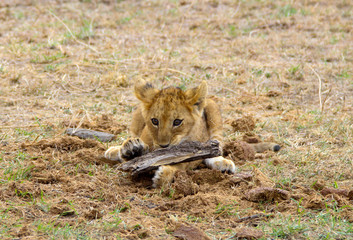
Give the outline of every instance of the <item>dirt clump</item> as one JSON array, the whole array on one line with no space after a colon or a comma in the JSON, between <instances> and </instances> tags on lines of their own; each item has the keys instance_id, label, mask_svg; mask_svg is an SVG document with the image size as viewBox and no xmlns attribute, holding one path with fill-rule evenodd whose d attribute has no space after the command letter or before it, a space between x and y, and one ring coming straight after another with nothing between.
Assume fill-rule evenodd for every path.
<instances>
[{"instance_id":1,"label":"dirt clump","mask_svg":"<svg viewBox=\"0 0 353 240\"><path fill-rule=\"evenodd\" d=\"M317 180L314 184L313 182L312 188L317 191L321 191L325 186L325 182L322 180L321 179Z\"/></svg>"},{"instance_id":2,"label":"dirt clump","mask_svg":"<svg viewBox=\"0 0 353 240\"><path fill-rule=\"evenodd\" d=\"M324 199L320 196L316 194L312 196L307 200L307 201L304 206L306 207L304 208L313 209L325 209L325 203Z\"/></svg>"},{"instance_id":3,"label":"dirt clump","mask_svg":"<svg viewBox=\"0 0 353 240\"><path fill-rule=\"evenodd\" d=\"M200 193L193 195L189 195L185 197L178 200L167 201L160 205L157 209L164 211L179 211L188 212L194 216L201 217L208 216L209 212L213 212L216 208L218 204L222 201L222 197L217 194L205 193Z\"/></svg>"},{"instance_id":4,"label":"dirt clump","mask_svg":"<svg viewBox=\"0 0 353 240\"><path fill-rule=\"evenodd\" d=\"M257 143L261 142L261 140L259 136L251 132L246 132L245 134L244 132L242 139L244 142L251 143Z\"/></svg>"},{"instance_id":5,"label":"dirt clump","mask_svg":"<svg viewBox=\"0 0 353 240\"><path fill-rule=\"evenodd\" d=\"M91 207L90 208L85 211L84 210L83 216L87 219L93 220L94 219L98 219L103 217L102 211L101 211L98 209Z\"/></svg>"},{"instance_id":6,"label":"dirt clump","mask_svg":"<svg viewBox=\"0 0 353 240\"><path fill-rule=\"evenodd\" d=\"M78 137L66 136L58 137L52 139L43 139L37 142L33 143L22 143L20 147L28 154L35 155L39 153L41 154L41 158L33 158L35 165L36 171L45 170L47 162L42 159L45 159L50 162L54 155L55 156L59 157L61 160L69 162L73 164L81 163L82 162L98 164L103 164L105 163L103 155L106 149L103 144L93 139L79 139Z\"/></svg>"},{"instance_id":7,"label":"dirt clump","mask_svg":"<svg viewBox=\"0 0 353 240\"><path fill-rule=\"evenodd\" d=\"M193 226L187 225L179 224L176 228L174 232L173 231L173 236L174 236L179 239L188 240L196 240L194 239L203 240L210 240L210 238L204 233L199 229Z\"/></svg>"},{"instance_id":8,"label":"dirt clump","mask_svg":"<svg viewBox=\"0 0 353 240\"><path fill-rule=\"evenodd\" d=\"M97 147L99 148L95 148L81 149L77 150L73 155L74 161L80 162L82 160L88 163L100 164L104 164L104 153L105 149L101 146Z\"/></svg>"},{"instance_id":9,"label":"dirt clump","mask_svg":"<svg viewBox=\"0 0 353 240\"><path fill-rule=\"evenodd\" d=\"M23 238L27 238L25 237L31 235L31 232L27 225L25 226L24 226L17 230L11 230L11 234L14 236L16 236L20 239Z\"/></svg>"},{"instance_id":10,"label":"dirt clump","mask_svg":"<svg viewBox=\"0 0 353 240\"><path fill-rule=\"evenodd\" d=\"M353 190L351 189L342 189L330 187L325 186L325 182L321 181L323 180L319 180L312 185L313 189L319 192L322 196L327 197L332 196L338 201L339 201L343 198L350 200L353 200Z\"/></svg>"},{"instance_id":11,"label":"dirt clump","mask_svg":"<svg viewBox=\"0 0 353 240\"><path fill-rule=\"evenodd\" d=\"M351 223L353 223L353 210L348 208L344 208L340 213L340 217L341 216Z\"/></svg>"},{"instance_id":12,"label":"dirt clump","mask_svg":"<svg viewBox=\"0 0 353 240\"><path fill-rule=\"evenodd\" d=\"M224 180L218 184L219 188L224 189L225 191L228 189L236 189L240 191L241 193L243 187L246 189L248 189L250 184L251 185L252 185L254 180L253 175L251 172L241 172L239 173L230 175L226 175L226 176L225 180Z\"/></svg>"},{"instance_id":13,"label":"dirt clump","mask_svg":"<svg viewBox=\"0 0 353 240\"><path fill-rule=\"evenodd\" d=\"M98 131L104 132L108 132L115 135L119 134L127 129L126 125L120 124L121 123L116 123L112 117L112 116L105 114L100 115L102 116L95 116L92 118L84 118L82 119L76 118L69 120L64 120L62 123L63 126L73 128L83 128Z\"/></svg>"},{"instance_id":14,"label":"dirt clump","mask_svg":"<svg viewBox=\"0 0 353 240\"><path fill-rule=\"evenodd\" d=\"M236 235L238 239L247 239L251 240L263 238L264 234L261 230L253 228L245 227L244 227L238 230Z\"/></svg>"},{"instance_id":15,"label":"dirt clump","mask_svg":"<svg viewBox=\"0 0 353 240\"><path fill-rule=\"evenodd\" d=\"M51 207L49 212L54 215L58 215L65 216L73 215L76 213L68 206L58 204L56 205L55 205Z\"/></svg>"},{"instance_id":16,"label":"dirt clump","mask_svg":"<svg viewBox=\"0 0 353 240\"><path fill-rule=\"evenodd\" d=\"M277 97L282 95L281 92L273 90L271 90L267 92L266 95L268 97Z\"/></svg>"},{"instance_id":17,"label":"dirt clump","mask_svg":"<svg viewBox=\"0 0 353 240\"><path fill-rule=\"evenodd\" d=\"M53 184L62 181L59 175L50 172L48 173L44 172L40 172L34 171L31 175L33 180L38 183L43 184Z\"/></svg>"},{"instance_id":18,"label":"dirt clump","mask_svg":"<svg viewBox=\"0 0 353 240\"><path fill-rule=\"evenodd\" d=\"M244 116L244 117L233 120L230 124L232 126L234 131L245 132L249 132L254 130L255 128L255 121L253 117L251 116Z\"/></svg>"},{"instance_id":19,"label":"dirt clump","mask_svg":"<svg viewBox=\"0 0 353 240\"><path fill-rule=\"evenodd\" d=\"M262 187L274 187L275 185L274 181L272 180L266 175L261 171L258 169L254 167L252 171L252 172L254 175L253 180L253 184L254 182L255 186Z\"/></svg>"},{"instance_id":20,"label":"dirt clump","mask_svg":"<svg viewBox=\"0 0 353 240\"><path fill-rule=\"evenodd\" d=\"M184 171L179 171L175 173L174 181L171 185L170 194L172 195L173 199L179 199L186 196L196 194L199 190L199 186L195 183L193 181L188 172Z\"/></svg>"},{"instance_id":21,"label":"dirt clump","mask_svg":"<svg viewBox=\"0 0 353 240\"><path fill-rule=\"evenodd\" d=\"M53 148L54 149L60 152L74 152L80 149L87 148L85 149L95 148L104 149L103 145L97 141L92 139L87 139L83 140L76 137L66 136L62 136L64 137L60 137L52 139L44 139L32 144L33 143L24 143L20 146L24 149L29 149L31 150L38 149L43 151L43 153L52 152Z\"/></svg>"},{"instance_id":22,"label":"dirt clump","mask_svg":"<svg viewBox=\"0 0 353 240\"><path fill-rule=\"evenodd\" d=\"M324 196L331 194L336 194L340 196L342 196L348 198L352 197L353 193L352 189L351 191L350 191L346 189L338 189L329 187L325 187L319 192Z\"/></svg>"},{"instance_id":23,"label":"dirt clump","mask_svg":"<svg viewBox=\"0 0 353 240\"><path fill-rule=\"evenodd\" d=\"M288 191L276 188L266 187L260 187L250 190L246 195L246 199L253 202L275 201L280 201L289 199L290 195Z\"/></svg>"},{"instance_id":24,"label":"dirt clump","mask_svg":"<svg viewBox=\"0 0 353 240\"><path fill-rule=\"evenodd\" d=\"M231 186L237 185L243 182L245 183L249 183L249 182L253 181L254 177L254 174L251 172L242 172L232 175L230 175L225 182Z\"/></svg>"},{"instance_id":25,"label":"dirt clump","mask_svg":"<svg viewBox=\"0 0 353 240\"><path fill-rule=\"evenodd\" d=\"M243 164L248 161L253 161L255 158L255 152L253 148L247 143L243 141L231 141L233 142L228 142L224 144L223 151L223 155L224 157L228 157L233 160L236 164Z\"/></svg>"},{"instance_id":26,"label":"dirt clump","mask_svg":"<svg viewBox=\"0 0 353 240\"><path fill-rule=\"evenodd\" d=\"M34 186L31 182L28 181L24 181L20 183L18 182L11 182L7 185L1 187L0 190L0 200L4 201L10 198L15 197L21 198L21 199L25 201L30 200L34 197L36 196L40 196L40 190L38 187L38 185Z\"/></svg>"},{"instance_id":27,"label":"dirt clump","mask_svg":"<svg viewBox=\"0 0 353 240\"><path fill-rule=\"evenodd\" d=\"M208 184L212 185L222 181L227 178L227 175L224 174L217 170L211 169L201 169L199 170L194 172L192 176L192 181L198 184L198 185L203 184Z\"/></svg>"}]
</instances>

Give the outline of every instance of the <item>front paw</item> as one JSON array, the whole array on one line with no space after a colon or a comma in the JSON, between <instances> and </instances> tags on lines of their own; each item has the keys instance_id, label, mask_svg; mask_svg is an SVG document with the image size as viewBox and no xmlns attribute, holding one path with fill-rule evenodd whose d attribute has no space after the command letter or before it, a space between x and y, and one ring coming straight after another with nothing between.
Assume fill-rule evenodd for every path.
<instances>
[{"instance_id":1,"label":"front paw","mask_svg":"<svg viewBox=\"0 0 353 240\"><path fill-rule=\"evenodd\" d=\"M130 138L123 142L122 146L120 146L110 147L105 153L105 158L109 159L109 160L122 162L124 160L130 160L134 158L142 155L148 152L148 147L141 139L137 138Z\"/></svg>"},{"instance_id":2,"label":"front paw","mask_svg":"<svg viewBox=\"0 0 353 240\"><path fill-rule=\"evenodd\" d=\"M219 152L222 157L223 153L223 142L218 140L219 139L210 139L212 140L208 140L207 143L212 145L213 146L217 145L218 147Z\"/></svg>"},{"instance_id":3,"label":"front paw","mask_svg":"<svg viewBox=\"0 0 353 240\"><path fill-rule=\"evenodd\" d=\"M105 152L104 156L105 158L113 161L117 161L122 162L121 151L120 152L121 147L119 146L113 146L115 147L111 147Z\"/></svg>"},{"instance_id":4,"label":"front paw","mask_svg":"<svg viewBox=\"0 0 353 240\"><path fill-rule=\"evenodd\" d=\"M221 156L220 156L218 157L217 157L205 159L205 163L209 168L219 170L223 172L226 172L234 174L236 170L236 167L233 161L228 159L226 159Z\"/></svg>"},{"instance_id":5,"label":"front paw","mask_svg":"<svg viewBox=\"0 0 353 240\"><path fill-rule=\"evenodd\" d=\"M139 138L132 138L125 140L121 147L121 157L125 160L130 160L136 157L143 155L148 152L149 149L147 145Z\"/></svg>"}]
</instances>

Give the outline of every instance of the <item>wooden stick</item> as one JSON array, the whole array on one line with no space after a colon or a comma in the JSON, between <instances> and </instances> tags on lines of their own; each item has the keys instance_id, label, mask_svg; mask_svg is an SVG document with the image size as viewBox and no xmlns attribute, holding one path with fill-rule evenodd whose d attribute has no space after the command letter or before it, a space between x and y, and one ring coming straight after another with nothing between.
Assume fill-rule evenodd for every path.
<instances>
[{"instance_id":1,"label":"wooden stick","mask_svg":"<svg viewBox=\"0 0 353 240\"><path fill-rule=\"evenodd\" d=\"M115 139L116 137L115 135L108 133L97 131L87 129L75 128L70 128L66 129L66 134L73 136L76 136L82 139L97 139L102 142L109 142Z\"/></svg>"},{"instance_id":2,"label":"wooden stick","mask_svg":"<svg viewBox=\"0 0 353 240\"><path fill-rule=\"evenodd\" d=\"M192 161L209 158L220 156L221 152L217 141L210 141L206 143L202 143L193 141L186 141L178 145L169 147L170 148L159 149L142 156L133 159L121 165L120 169L124 171L131 171L133 175L135 175L156 169L160 166L165 165L171 165L179 163Z\"/></svg>"}]
</instances>

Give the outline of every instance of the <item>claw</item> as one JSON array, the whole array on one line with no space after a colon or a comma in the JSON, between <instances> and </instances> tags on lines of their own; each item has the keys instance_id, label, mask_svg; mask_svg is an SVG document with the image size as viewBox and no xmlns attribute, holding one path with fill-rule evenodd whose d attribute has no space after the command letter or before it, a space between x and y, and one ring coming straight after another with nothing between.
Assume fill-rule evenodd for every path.
<instances>
[{"instance_id":1,"label":"claw","mask_svg":"<svg viewBox=\"0 0 353 240\"><path fill-rule=\"evenodd\" d=\"M148 152L148 146L143 143L143 141L138 138L134 139L129 139L124 142L121 147L111 147L115 150L111 151L109 148L105 154L106 158L111 159L111 161L114 157L114 161L117 157L121 161L122 159L126 160L130 160L134 158L142 155L147 152Z\"/></svg>"}]
</instances>

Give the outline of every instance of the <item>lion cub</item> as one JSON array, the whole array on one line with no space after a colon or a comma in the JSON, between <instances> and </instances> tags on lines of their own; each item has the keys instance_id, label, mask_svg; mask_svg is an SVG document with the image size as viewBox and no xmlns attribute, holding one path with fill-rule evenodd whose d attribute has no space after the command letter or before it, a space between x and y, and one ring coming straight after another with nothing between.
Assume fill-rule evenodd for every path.
<instances>
[{"instance_id":1,"label":"lion cub","mask_svg":"<svg viewBox=\"0 0 353 240\"><path fill-rule=\"evenodd\" d=\"M126 140L121 146L111 147L105 152L105 157L111 160L121 161L128 160L159 148L165 148L172 145L176 145L185 140L205 142L211 140L216 140L222 143L222 123L221 114L219 108L215 102L207 97L207 84L204 80L198 87L184 91L176 87L170 87L160 90L154 88L151 84L144 82L140 82L136 84L134 89L136 97L142 102L133 115L130 130L132 138ZM175 172L179 170L193 169L200 165L203 160L159 167L153 178L153 187L166 186L172 182ZM230 173L234 173L236 168L233 162L220 156L204 160L204 163L210 168Z\"/></svg>"}]
</instances>

